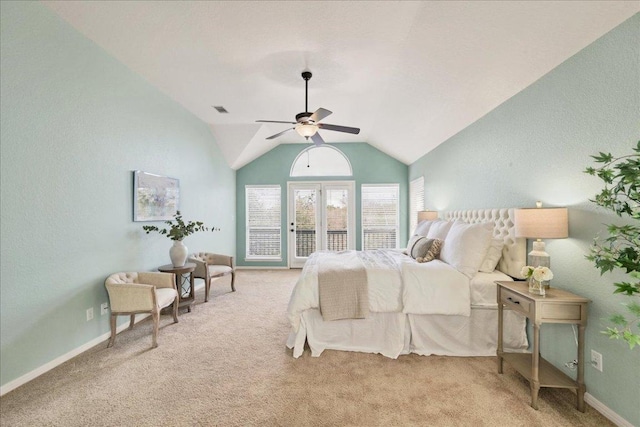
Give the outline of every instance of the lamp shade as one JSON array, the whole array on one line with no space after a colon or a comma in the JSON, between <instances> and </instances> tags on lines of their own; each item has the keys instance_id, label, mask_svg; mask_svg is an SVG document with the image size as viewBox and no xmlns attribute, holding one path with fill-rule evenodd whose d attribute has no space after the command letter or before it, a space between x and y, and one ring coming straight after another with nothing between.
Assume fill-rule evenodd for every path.
<instances>
[{"instance_id":1,"label":"lamp shade","mask_svg":"<svg viewBox=\"0 0 640 427\"><path fill-rule=\"evenodd\" d=\"M438 218L438 212L436 211L418 211L418 222L426 220L434 220Z\"/></svg>"},{"instance_id":2,"label":"lamp shade","mask_svg":"<svg viewBox=\"0 0 640 427\"><path fill-rule=\"evenodd\" d=\"M296 132L302 136L307 138L313 136L318 130L318 126L314 124L308 123L298 123L295 127Z\"/></svg>"},{"instance_id":3,"label":"lamp shade","mask_svg":"<svg viewBox=\"0 0 640 427\"><path fill-rule=\"evenodd\" d=\"M516 237L543 239L554 238L568 238L568 215L567 208L525 208L515 210L515 231Z\"/></svg>"}]
</instances>

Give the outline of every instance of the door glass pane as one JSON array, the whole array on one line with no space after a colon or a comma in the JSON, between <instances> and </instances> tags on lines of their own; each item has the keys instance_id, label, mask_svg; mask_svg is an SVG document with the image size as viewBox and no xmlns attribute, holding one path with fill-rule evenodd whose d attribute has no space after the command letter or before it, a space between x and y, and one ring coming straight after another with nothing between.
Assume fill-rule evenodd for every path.
<instances>
[{"instance_id":1,"label":"door glass pane","mask_svg":"<svg viewBox=\"0 0 640 427\"><path fill-rule=\"evenodd\" d=\"M326 213L327 221L326 233L327 249L331 251L342 251L348 248L348 193L348 189L326 189L327 199Z\"/></svg>"},{"instance_id":2,"label":"door glass pane","mask_svg":"<svg viewBox=\"0 0 640 427\"><path fill-rule=\"evenodd\" d=\"M295 257L307 257L316 250L316 205L317 201L315 189L297 189L294 191L295 205L295 218L296 248Z\"/></svg>"}]
</instances>

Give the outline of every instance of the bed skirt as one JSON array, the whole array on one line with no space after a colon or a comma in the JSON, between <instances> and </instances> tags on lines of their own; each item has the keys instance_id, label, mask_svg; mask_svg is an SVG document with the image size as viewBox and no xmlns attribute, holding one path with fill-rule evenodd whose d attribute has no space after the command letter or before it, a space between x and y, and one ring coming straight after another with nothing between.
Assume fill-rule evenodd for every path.
<instances>
[{"instance_id":1,"label":"bed skirt","mask_svg":"<svg viewBox=\"0 0 640 427\"><path fill-rule=\"evenodd\" d=\"M318 357L325 349L373 353L378 353L394 359L403 354L462 356L495 356L497 347L497 307L472 307L471 316L431 315L408 315L401 313L371 313L367 319L343 320L324 322L318 309L310 309L303 312L298 333L291 331L286 346L293 350L293 357L300 357L304 350L305 341L308 342L313 357ZM509 310L504 310L504 350L525 352L528 347L526 332L526 317Z\"/></svg>"}]
</instances>

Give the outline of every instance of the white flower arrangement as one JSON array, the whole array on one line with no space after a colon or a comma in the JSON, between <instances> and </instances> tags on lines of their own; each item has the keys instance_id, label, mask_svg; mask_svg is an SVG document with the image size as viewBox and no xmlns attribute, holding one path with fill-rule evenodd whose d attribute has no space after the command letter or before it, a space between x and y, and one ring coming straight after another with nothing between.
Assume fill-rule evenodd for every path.
<instances>
[{"instance_id":1,"label":"white flower arrangement","mask_svg":"<svg viewBox=\"0 0 640 427\"><path fill-rule=\"evenodd\" d=\"M522 267L521 275L528 279L532 277L535 280L539 282L549 281L553 278L553 274L551 270L547 267L540 266L536 267L528 266Z\"/></svg>"}]
</instances>

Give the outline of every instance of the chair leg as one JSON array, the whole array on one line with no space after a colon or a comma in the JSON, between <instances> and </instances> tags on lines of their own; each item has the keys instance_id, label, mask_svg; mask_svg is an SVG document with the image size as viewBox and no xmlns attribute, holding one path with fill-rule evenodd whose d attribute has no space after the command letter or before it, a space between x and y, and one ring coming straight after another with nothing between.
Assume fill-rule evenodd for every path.
<instances>
[{"instance_id":1,"label":"chair leg","mask_svg":"<svg viewBox=\"0 0 640 427\"><path fill-rule=\"evenodd\" d=\"M135 322L135 314L131 314L130 317L130 323L129 328L130 330L133 329Z\"/></svg>"},{"instance_id":2,"label":"chair leg","mask_svg":"<svg viewBox=\"0 0 640 427\"><path fill-rule=\"evenodd\" d=\"M232 271L231 276L231 286L232 292L235 292L235 271Z\"/></svg>"},{"instance_id":3,"label":"chair leg","mask_svg":"<svg viewBox=\"0 0 640 427\"><path fill-rule=\"evenodd\" d=\"M159 326L159 310L155 309L152 311L153 327L152 347L155 348L158 346L157 341L157 337Z\"/></svg>"},{"instance_id":4,"label":"chair leg","mask_svg":"<svg viewBox=\"0 0 640 427\"><path fill-rule=\"evenodd\" d=\"M177 296L173 303L173 315L174 323L178 323L178 313L179 299Z\"/></svg>"},{"instance_id":5,"label":"chair leg","mask_svg":"<svg viewBox=\"0 0 640 427\"><path fill-rule=\"evenodd\" d=\"M208 302L210 290L210 286L211 278L208 277L204 279L205 281L205 297L204 301L207 302Z\"/></svg>"},{"instance_id":6,"label":"chair leg","mask_svg":"<svg viewBox=\"0 0 640 427\"><path fill-rule=\"evenodd\" d=\"M116 323L117 315L112 313L110 319L111 334L109 342L107 348L112 347L115 341L116 333Z\"/></svg>"}]
</instances>

